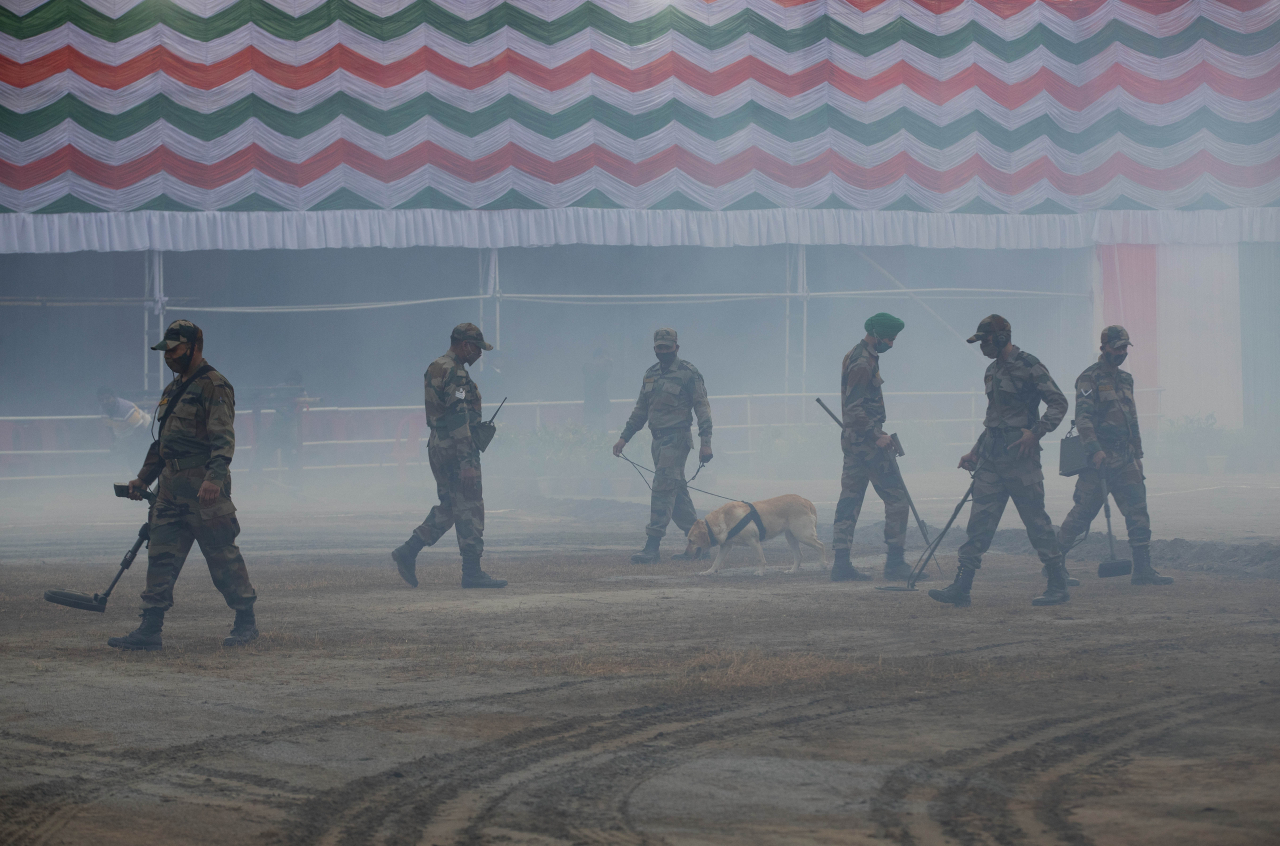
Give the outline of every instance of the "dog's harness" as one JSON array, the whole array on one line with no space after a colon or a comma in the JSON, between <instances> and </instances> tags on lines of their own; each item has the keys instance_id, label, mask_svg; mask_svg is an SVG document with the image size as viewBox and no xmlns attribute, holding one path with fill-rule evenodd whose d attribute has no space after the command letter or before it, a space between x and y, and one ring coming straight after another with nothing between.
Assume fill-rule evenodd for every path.
<instances>
[{"instance_id":1,"label":"dog's harness","mask_svg":"<svg viewBox=\"0 0 1280 846\"><path fill-rule=\"evenodd\" d=\"M752 503L741 501L750 510L727 534L723 541L717 541L712 533L708 531L712 545L726 544L745 529L748 524L754 522L757 528L760 542L762 543L766 540L767 536L763 523L758 512Z\"/></svg>"}]
</instances>

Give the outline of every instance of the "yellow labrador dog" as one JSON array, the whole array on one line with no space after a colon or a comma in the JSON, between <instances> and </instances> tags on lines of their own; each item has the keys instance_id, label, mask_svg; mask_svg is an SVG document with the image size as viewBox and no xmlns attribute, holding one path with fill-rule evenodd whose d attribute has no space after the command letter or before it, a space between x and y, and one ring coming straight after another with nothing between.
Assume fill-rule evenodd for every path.
<instances>
[{"instance_id":1,"label":"yellow labrador dog","mask_svg":"<svg viewBox=\"0 0 1280 846\"><path fill-rule=\"evenodd\" d=\"M792 551L793 565L787 572L794 573L800 569L800 543L817 550L825 566L825 547L816 534L816 509L812 502L797 495L789 494L753 503L730 502L695 522L688 534L687 555L694 558L702 551L718 548L712 566L699 575L713 575L722 569L726 548L731 545L745 545L754 547L759 564L757 574L764 576L765 559L761 543L780 534L785 535Z\"/></svg>"}]
</instances>

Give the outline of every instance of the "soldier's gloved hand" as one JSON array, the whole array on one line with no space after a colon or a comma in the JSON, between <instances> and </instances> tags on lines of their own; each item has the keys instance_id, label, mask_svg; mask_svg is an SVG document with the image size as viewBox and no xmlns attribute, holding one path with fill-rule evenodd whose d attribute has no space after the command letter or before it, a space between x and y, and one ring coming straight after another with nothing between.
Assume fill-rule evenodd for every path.
<instances>
[{"instance_id":1,"label":"soldier's gloved hand","mask_svg":"<svg viewBox=\"0 0 1280 846\"><path fill-rule=\"evenodd\" d=\"M613 445L612 452L615 457L620 457L627 443L627 441L619 437L619 440Z\"/></svg>"},{"instance_id":2,"label":"soldier's gloved hand","mask_svg":"<svg viewBox=\"0 0 1280 846\"><path fill-rule=\"evenodd\" d=\"M149 487L139 479L136 478L128 483L128 497L133 500L141 500L144 498L142 494Z\"/></svg>"},{"instance_id":3,"label":"soldier's gloved hand","mask_svg":"<svg viewBox=\"0 0 1280 846\"><path fill-rule=\"evenodd\" d=\"M1100 468L1105 460L1106 454L1104 450L1099 450L1091 457L1091 462L1095 468Z\"/></svg>"},{"instance_id":4,"label":"soldier's gloved hand","mask_svg":"<svg viewBox=\"0 0 1280 846\"><path fill-rule=\"evenodd\" d=\"M709 463L713 457L713 452L710 445L705 445L700 448L699 455L699 459L702 464Z\"/></svg>"},{"instance_id":5,"label":"soldier's gloved hand","mask_svg":"<svg viewBox=\"0 0 1280 846\"><path fill-rule=\"evenodd\" d=\"M206 508L212 506L216 501L221 491L221 486L206 480L201 485L197 493L197 497L201 505Z\"/></svg>"},{"instance_id":6,"label":"soldier's gloved hand","mask_svg":"<svg viewBox=\"0 0 1280 846\"><path fill-rule=\"evenodd\" d=\"M974 452L969 452L960 458L958 466L961 469L971 472L975 471L977 466L977 459Z\"/></svg>"}]
</instances>

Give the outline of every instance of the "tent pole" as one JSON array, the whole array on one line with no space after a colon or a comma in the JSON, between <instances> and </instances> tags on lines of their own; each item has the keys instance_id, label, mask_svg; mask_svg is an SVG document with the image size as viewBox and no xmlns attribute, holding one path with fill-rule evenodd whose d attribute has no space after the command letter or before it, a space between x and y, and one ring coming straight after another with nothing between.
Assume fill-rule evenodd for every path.
<instances>
[{"instance_id":1,"label":"tent pole","mask_svg":"<svg viewBox=\"0 0 1280 846\"><path fill-rule=\"evenodd\" d=\"M798 248L797 265L797 289L803 294L802 309L802 348L801 379L802 393L807 394L807 358L809 290L807 282L807 273L805 247L802 243ZM807 423L807 415L808 403L802 403L801 424Z\"/></svg>"},{"instance_id":2,"label":"tent pole","mask_svg":"<svg viewBox=\"0 0 1280 846\"><path fill-rule=\"evenodd\" d=\"M499 263L497 252L494 248L491 260L492 274L492 282L490 293L495 299L495 332L493 344L496 352L501 350L500 322L501 290Z\"/></svg>"},{"instance_id":3,"label":"tent pole","mask_svg":"<svg viewBox=\"0 0 1280 846\"><path fill-rule=\"evenodd\" d=\"M789 393L791 389L790 376L790 350L791 316L790 298L791 288L791 245L787 244L785 258L785 291L788 296L784 298L784 392ZM786 424L790 425L790 397L784 400L784 420Z\"/></svg>"},{"instance_id":4,"label":"tent pole","mask_svg":"<svg viewBox=\"0 0 1280 846\"><path fill-rule=\"evenodd\" d=\"M147 301L150 295L151 281L151 256L149 252L144 255L144 277L143 316L143 392L149 390L149 370L150 354L149 335L150 307Z\"/></svg>"}]
</instances>

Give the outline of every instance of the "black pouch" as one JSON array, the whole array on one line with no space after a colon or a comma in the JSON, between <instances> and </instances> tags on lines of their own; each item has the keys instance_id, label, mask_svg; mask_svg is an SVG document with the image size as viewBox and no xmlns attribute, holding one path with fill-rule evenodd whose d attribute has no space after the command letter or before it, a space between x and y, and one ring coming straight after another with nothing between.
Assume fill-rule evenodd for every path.
<instances>
[{"instance_id":1,"label":"black pouch","mask_svg":"<svg viewBox=\"0 0 1280 846\"><path fill-rule=\"evenodd\" d=\"M480 452L484 452L492 441L496 433L496 424L486 421L482 421L471 425L472 435L472 439Z\"/></svg>"},{"instance_id":2,"label":"black pouch","mask_svg":"<svg viewBox=\"0 0 1280 846\"><path fill-rule=\"evenodd\" d=\"M1078 434L1074 434L1074 419L1067 434L1060 443L1059 475L1068 477L1077 475L1088 467L1089 458L1085 453L1084 445L1082 439Z\"/></svg>"}]
</instances>

